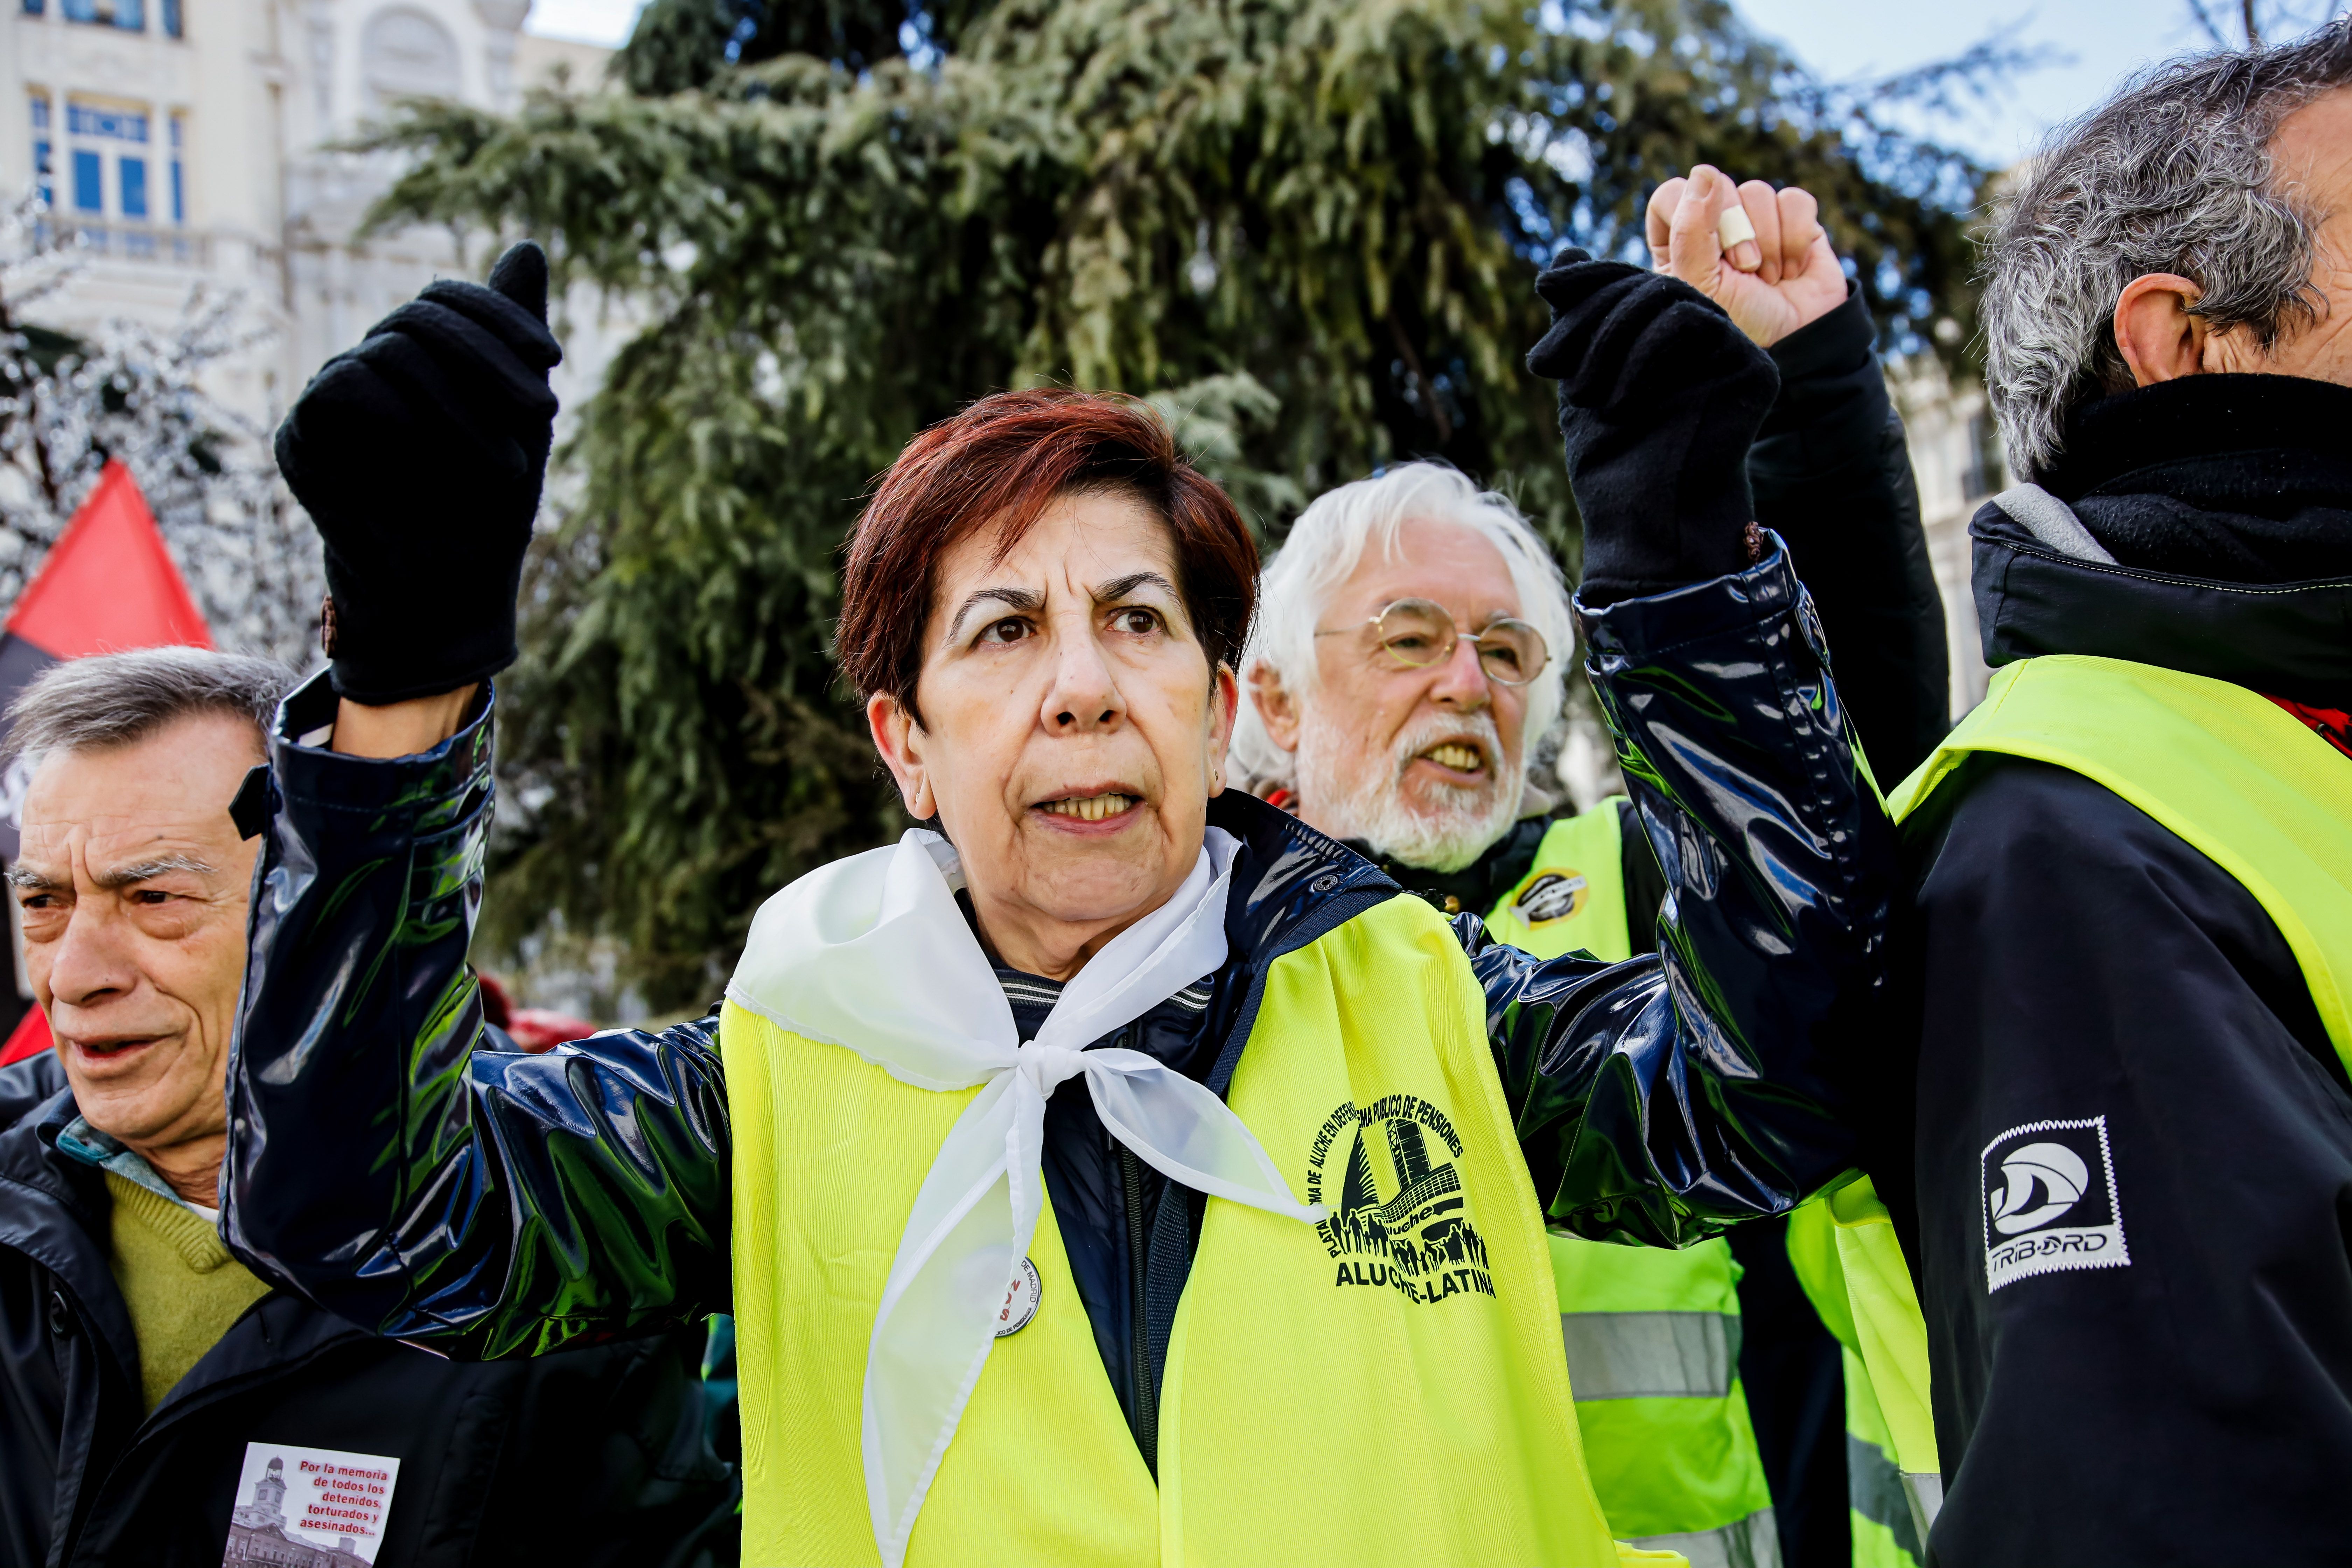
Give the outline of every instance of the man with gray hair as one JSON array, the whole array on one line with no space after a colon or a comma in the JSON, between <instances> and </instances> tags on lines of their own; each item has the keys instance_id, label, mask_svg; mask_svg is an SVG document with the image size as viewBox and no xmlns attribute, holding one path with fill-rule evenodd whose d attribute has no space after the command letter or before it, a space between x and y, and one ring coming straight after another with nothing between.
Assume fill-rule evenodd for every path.
<instances>
[{"instance_id":1,"label":"man with gray hair","mask_svg":"<svg viewBox=\"0 0 2352 1568\"><path fill-rule=\"evenodd\" d=\"M1242 778L1448 912L1478 915L1494 939L1545 958L1580 949L1614 961L1654 951L1664 878L1630 801L1612 796L1582 814L1563 806L1550 761L1576 631L1561 571L1512 503L1442 464L1411 461L1324 494L1303 511L1262 580L1259 616L1241 665L1249 689L1230 755ZM1882 1562L1859 1504L1885 1490L1839 1422L1839 1351L1797 1289L1777 1219L1670 1252L1552 1236L1551 1249L1572 1386L1592 1480L1613 1532L1706 1565ZM1839 653L1838 678L1882 777L1909 770L1946 729L1943 632L1901 437L1874 353L1874 332L1803 191L1733 182L1704 166L1662 186L1651 204L1650 239L1657 266L1703 291L1772 355L1780 393L1747 466L1755 519L1783 532Z\"/></svg>"},{"instance_id":2,"label":"man with gray hair","mask_svg":"<svg viewBox=\"0 0 2352 1568\"><path fill-rule=\"evenodd\" d=\"M224 1084L246 963L247 907L257 847L236 817L258 814L264 731L295 678L269 661L177 647L89 658L56 666L30 683L11 710L10 751L34 763L10 889L21 912L27 972L56 1049L0 1070L0 1563L187 1567L329 1560L340 1541L378 1568L425 1563L556 1561L636 1564L717 1561L731 1549L733 1484L702 1438L698 1334L677 1334L499 1366L455 1363L366 1334L247 1267L219 1236L219 1177L228 1129ZM330 1496L303 1480L326 1464L370 1478Z\"/></svg>"},{"instance_id":3,"label":"man with gray hair","mask_svg":"<svg viewBox=\"0 0 2352 1568\"><path fill-rule=\"evenodd\" d=\"M1976 516L1974 580L1992 689L1926 765L1890 795L1907 866L1894 924L1890 1049L1865 1161L1884 1207L1837 1195L1853 1304L1879 1387L1933 1390L1913 1443L1949 1485L1927 1548L1944 1565L2340 1563L2347 1537L2339 1479L2352 1450L2352 26L2339 21L2293 43L2167 63L2053 137L2001 213L1989 249L1983 316L1995 407L2021 484ZM1865 1258L1871 1209L1903 1243L1891 1269ZM1925 1319L1884 1310L1916 1285Z\"/></svg>"}]
</instances>

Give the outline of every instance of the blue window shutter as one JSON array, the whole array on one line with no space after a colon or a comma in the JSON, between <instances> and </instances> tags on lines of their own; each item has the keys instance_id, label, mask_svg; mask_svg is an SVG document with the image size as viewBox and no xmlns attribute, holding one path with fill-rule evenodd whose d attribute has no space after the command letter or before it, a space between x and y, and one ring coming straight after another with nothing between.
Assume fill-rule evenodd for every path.
<instances>
[{"instance_id":1,"label":"blue window shutter","mask_svg":"<svg viewBox=\"0 0 2352 1568\"><path fill-rule=\"evenodd\" d=\"M145 159L124 156L119 159L120 197L121 215L126 217L145 218L148 215L147 184L147 167Z\"/></svg>"},{"instance_id":2,"label":"blue window shutter","mask_svg":"<svg viewBox=\"0 0 2352 1568\"><path fill-rule=\"evenodd\" d=\"M182 163L175 158L170 164L172 220L175 224L185 224L184 189Z\"/></svg>"},{"instance_id":3,"label":"blue window shutter","mask_svg":"<svg viewBox=\"0 0 2352 1568\"><path fill-rule=\"evenodd\" d=\"M180 0L161 0L162 27L167 36L175 38L183 37L182 9Z\"/></svg>"},{"instance_id":4,"label":"blue window shutter","mask_svg":"<svg viewBox=\"0 0 2352 1568\"><path fill-rule=\"evenodd\" d=\"M77 149L71 153L75 205L80 211L100 214L104 209L102 188L102 163L99 153L90 151Z\"/></svg>"}]
</instances>

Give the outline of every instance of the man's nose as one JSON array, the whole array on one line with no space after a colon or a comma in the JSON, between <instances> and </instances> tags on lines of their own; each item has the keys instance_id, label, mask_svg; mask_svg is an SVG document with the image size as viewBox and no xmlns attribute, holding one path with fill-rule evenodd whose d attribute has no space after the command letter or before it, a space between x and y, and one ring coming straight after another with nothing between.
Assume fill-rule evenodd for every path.
<instances>
[{"instance_id":1,"label":"man's nose","mask_svg":"<svg viewBox=\"0 0 2352 1568\"><path fill-rule=\"evenodd\" d=\"M1076 734L1113 727L1124 717L1125 706L1115 675L1097 640L1083 634L1058 637L1055 651L1053 682L1044 700L1042 714L1045 727L1050 732Z\"/></svg>"},{"instance_id":2,"label":"man's nose","mask_svg":"<svg viewBox=\"0 0 2352 1568\"><path fill-rule=\"evenodd\" d=\"M103 914L83 907L72 912L63 934L50 946L47 982L52 1002L86 1006L110 995L134 990L138 976L116 922Z\"/></svg>"},{"instance_id":3,"label":"man's nose","mask_svg":"<svg viewBox=\"0 0 2352 1568\"><path fill-rule=\"evenodd\" d=\"M1461 709L1475 710L1485 707L1492 701L1492 690L1480 660L1478 646L1470 637L1459 636L1449 657L1439 665L1430 692L1431 700Z\"/></svg>"}]
</instances>

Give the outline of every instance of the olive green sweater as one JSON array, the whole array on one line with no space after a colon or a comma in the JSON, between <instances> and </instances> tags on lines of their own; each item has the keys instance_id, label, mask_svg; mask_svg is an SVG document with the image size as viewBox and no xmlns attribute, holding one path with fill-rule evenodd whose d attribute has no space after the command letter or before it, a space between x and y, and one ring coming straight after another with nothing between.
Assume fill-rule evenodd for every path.
<instances>
[{"instance_id":1,"label":"olive green sweater","mask_svg":"<svg viewBox=\"0 0 2352 1568\"><path fill-rule=\"evenodd\" d=\"M151 1412L254 1301L271 1289L236 1262L220 1240L213 1225L187 1207L109 1169L104 1177L112 1201L110 1268L127 1304L137 1339L144 1409Z\"/></svg>"}]
</instances>

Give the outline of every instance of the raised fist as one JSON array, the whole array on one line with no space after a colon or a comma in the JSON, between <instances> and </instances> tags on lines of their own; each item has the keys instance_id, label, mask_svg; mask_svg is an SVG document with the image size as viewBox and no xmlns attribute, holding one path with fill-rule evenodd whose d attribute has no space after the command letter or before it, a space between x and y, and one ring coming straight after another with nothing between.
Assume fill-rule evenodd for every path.
<instances>
[{"instance_id":1,"label":"raised fist","mask_svg":"<svg viewBox=\"0 0 2352 1568\"><path fill-rule=\"evenodd\" d=\"M1767 348L1834 310L1847 299L1848 282L1820 223L1816 199L1800 187L1777 191L1763 180L1738 184L1711 166L1702 164L1660 185L1647 205L1645 229L1654 268L1690 285L1722 307L1755 344ZM1723 220L1736 209L1754 236L1726 247L1722 242Z\"/></svg>"},{"instance_id":2,"label":"raised fist","mask_svg":"<svg viewBox=\"0 0 2352 1568\"><path fill-rule=\"evenodd\" d=\"M562 353L545 324L548 268L541 247L528 240L507 250L484 284L438 280L376 324L357 347L329 361L310 382L275 437L280 471L322 535L331 601L331 680L339 695L364 705L384 705L463 688L514 661L517 590L539 503L558 403L547 378Z\"/></svg>"}]
</instances>

